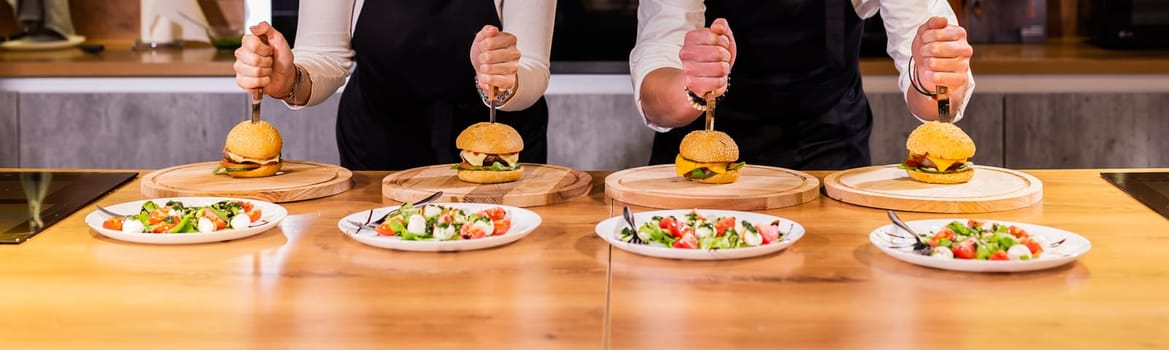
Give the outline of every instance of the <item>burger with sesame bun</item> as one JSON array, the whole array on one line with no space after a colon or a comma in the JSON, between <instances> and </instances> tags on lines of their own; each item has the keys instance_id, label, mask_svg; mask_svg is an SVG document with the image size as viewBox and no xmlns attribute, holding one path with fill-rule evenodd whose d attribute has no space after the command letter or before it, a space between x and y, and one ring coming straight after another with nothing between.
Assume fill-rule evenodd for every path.
<instances>
[{"instance_id":1,"label":"burger with sesame bun","mask_svg":"<svg viewBox=\"0 0 1169 350\"><path fill-rule=\"evenodd\" d=\"M282 139L278 130L268 122L262 121L253 122L249 120L241 122L231 129L227 136L223 153L223 159L214 171L215 174L226 174L233 177L245 178L264 177L274 175L282 168L281 150L282 146Z\"/></svg>"},{"instance_id":2,"label":"burger with sesame bun","mask_svg":"<svg viewBox=\"0 0 1169 350\"><path fill-rule=\"evenodd\" d=\"M683 138L679 147L679 153L675 161L676 173L688 180L703 183L720 184L736 182L746 162L738 162L739 154L738 146L732 138L724 132L705 130L697 130L689 133Z\"/></svg>"},{"instance_id":3,"label":"burger with sesame bun","mask_svg":"<svg viewBox=\"0 0 1169 350\"><path fill-rule=\"evenodd\" d=\"M909 152L907 157L899 167L905 170L911 179L922 182L938 184L952 184L969 182L974 174L974 164L968 160L976 153L976 146L970 137L957 126L951 123L933 121L924 123L911 132L906 141L906 146Z\"/></svg>"},{"instance_id":4,"label":"burger with sesame bun","mask_svg":"<svg viewBox=\"0 0 1169 350\"><path fill-rule=\"evenodd\" d=\"M453 166L459 179L467 182L478 183L501 183L515 181L521 178L524 170L519 163L519 152L524 148L523 139L515 129L507 125L500 123L479 122L465 129L459 134L456 140L456 147L461 150L460 155L462 162Z\"/></svg>"}]
</instances>

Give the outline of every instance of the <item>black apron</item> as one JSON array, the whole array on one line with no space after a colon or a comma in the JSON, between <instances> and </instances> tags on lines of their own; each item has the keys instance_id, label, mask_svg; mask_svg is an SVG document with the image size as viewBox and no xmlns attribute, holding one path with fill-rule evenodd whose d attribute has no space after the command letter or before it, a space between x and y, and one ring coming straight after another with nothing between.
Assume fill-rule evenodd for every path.
<instances>
[{"instance_id":1,"label":"black apron","mask_svg":"<svg viewBox=\"0 0 1169 350\"><path fill-rule=\"evenodd\" d=\"M356 66L341 97L336 132L342 166L355 170L396 170L428 165L457 162L460 158L454 141L458 134L469 125L488 120L489 110L482 102L474 85L475 71L469 60L469 51L476 33L487 23L500 28L500 21L492 0L378 0L365 2L359 15L351 42ZM547 154L546 134L548 119L547 105L542 97L538 102L524 111L514 112L498 111L497 121L514 127L524 139L525 149L519 154L522 162L546 163Z\"/></svg>"},{"instance_id":2,"label":"black apron","mask_svg":"<svg viewBox=\"0 0 1169 350\"><path fill-rule=\"evenodd\" d=\"M724 100L717 105L715 128L732 136L740 147L740 159L749 163L797 169L842 169L870 165L868 140L872 125L872 114L862 88L858 61L863 22L855 13L849 0L706 0L707 27L717 18L727 18L736 41L738 55L730 76L730 86ZM687 132L704 128L705 118L700 116L694 123L655 136L650 164L673 163L681 140Z\"/></svg>"}]
</instances>

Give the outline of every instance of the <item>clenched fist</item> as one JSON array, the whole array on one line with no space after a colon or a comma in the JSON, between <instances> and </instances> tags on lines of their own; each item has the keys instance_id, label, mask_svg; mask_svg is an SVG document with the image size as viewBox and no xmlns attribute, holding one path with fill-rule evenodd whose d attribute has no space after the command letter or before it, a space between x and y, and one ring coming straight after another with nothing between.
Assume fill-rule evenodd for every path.
<instances>
[{"instance_id":1,"label":"clenched fist","mask_svg":"<svg viewBox=\"0 0 1169 350\"><path fill-rule=\"evenodd\" d=\"M709 92L713 92L715 97L721 96L726 93L729 75L734 63L736 55L736 45L729 25L725 19L719 18L714 21L709 28L702 28L690 31L685 36L683 46L679 53L679 57L683 64L684 83L689 90L700 96L705 96Z\"/></svg>"},{"instance_id":2,"label":"clenched fist","mask_svg":"<svg viewBox=\"0 0 1169 350\"><path fill-rule=\"evenodd\" d=\"M518 65L521 55L516 45L517 41L516 37L510 33L502 32L494 26L486 25L477 34L470 49L470 60L477 73L479 87L490 95L492 86L502 91L514 88L516 84Z\"/></svg>"},{"instance_id":3,"label":"clenched fist","mask_svg":"<svg viewBox=\"0 0 1169 350\"><path fill-rule=\"evenodd\" d=\"M932 17L924 24L919 27L912 44L912 52L919 80L925 89L932 91L939 85L946 86L952 91L965 86L968 82L969 65L973 50L967 40L967 35L964 28L954 25L948 25L948 21L942 17Z\"/></svg>"},{"instance_id":4,"label":"clenched fist","mask_svg":"<svg viewBox=\"0 0 1169 350\"><path fill-rule=\"evenodd\" d=\"M283 35L266 22L262 22L250 28L251 34L243 36L241 47L235 51L236 62L233 67L236 73L236 83L242 88L249 91L258 88L264 88L265 93L276 98L284 98L290 94L296 71L290 46ZM263 43L259 36L267 37L268 44Z\"/></svg>"}]
</instances>

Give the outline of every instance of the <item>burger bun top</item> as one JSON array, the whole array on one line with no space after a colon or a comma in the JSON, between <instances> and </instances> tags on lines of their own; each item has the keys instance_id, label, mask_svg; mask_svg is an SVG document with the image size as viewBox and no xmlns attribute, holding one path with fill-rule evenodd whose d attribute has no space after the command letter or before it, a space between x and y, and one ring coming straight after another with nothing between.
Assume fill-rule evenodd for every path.
<instances>
[{"instance_id":1,"label":"burger bun top","mask_svg":"<svg viewBox=\"0 0 1169 350\"><path fill-rule=\"evenodd\" d=\"M972 139L962 130L957 126L951 123L933 121L922 124L912 131L906 142L907 149L914 154L926 154L944 159L966 159L974 156L976 147Z\"/></svg>"},{"instance_id":2,"label":"burger bun top","mask_svg":"<svg viewBox=\"0 0 1169 350\"><path fill-rule=\"evenodd\" d=\"M696 130L687 134L681 142L679 152L682 157L693 161L706 163L709 162L733 162L739 159L739 150L737 145L733 139L726 133L719 131Z\"/></svg>"},{"instance_id":3,"label":"burger bun top","mask_svg":"<svg viewBox=\"0 0 1169 350\"><path fill-rule=\"evenodd\" d=\"M462 131L458 136L456 140L456 147L463 150L482 153L495 154L509 154L519 152L524 148L523 140L519 133L513 128L505 124L499 123L480 122L470 126Z\"/></svg>"},{"instance_id":4,"label":"burger bun top","mask_svg":"<svg viewBox=\"0 0 1169 350\"><path fill-rule=\"evenodd\" d=\"M256 159L268 159L276 157L281 153L282 145L282 138L278 130L271 124L263 120L256 122L246 120L233 127L228 133L225 144L225 150L247 158Z\"/></svg>"}]
</instances>

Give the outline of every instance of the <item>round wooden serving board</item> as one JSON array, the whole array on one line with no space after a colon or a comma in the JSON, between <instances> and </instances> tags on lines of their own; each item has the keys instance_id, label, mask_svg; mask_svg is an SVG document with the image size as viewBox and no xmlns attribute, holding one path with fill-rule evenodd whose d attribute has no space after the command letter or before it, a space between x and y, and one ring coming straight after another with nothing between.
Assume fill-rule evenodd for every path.
<instances>
[{"instance_id":1,"label":"round wooden serving board","mask_svg":"<svg viewBox=\"0 0 1169 350\"><path fill-rule=\"evenodd\" d=\"M582 171L554 165L522 163L524 173L520 179L513 182L493 184L481 184L465 182L459 179L450 164L429 166L409 169L386 176L382 182L382 192L384 197L400 202L413 202L424 198L438 191L444 191L443 195L437 202L493 203L519 207L539 206L557 203L587 195L591 188L591 176Z\"/></svg>"},{"instance_id":2,"label":"round wooden serving board","mask_svg":"<svg viewBox=\"0 0 1169 350\"><path fill-rule=\"evenodd\" d=\"M256 178L234 178L227 175L213 175L213 171L220 162L211 162L188 164L154 171L143 177L141 183L141 190L144 195L151 198L166 197L201 196L231 197L256 199L274 202L288 202L320 198L344 192L352 186L352 172L344 168L332 165L305 161L284 161L280 172L273 176Z\"/></svg>"},{"instance_id":3,"label":"round wooden serving board","mask_svg":"<svg viewBox=\"0 0 1169 350\"><path fill-rule=\"evenodd\" d=\"M818 198L820 182L816 177L798 171L768 166L747 165L736 182L725 184L706 184L686 180L676 174L674 165L655 165L624 170L609 175L605 180L607 196L623 203L656 208L673 209L696 208L738 210L759 210L793 206Z\"/></svg>"},{"instance_id":4,"label":"round wooden serving board","mask_svg":"<svg viewBox=\"0 0 1169 350\"><path fill-rule=\"evenodd\" d=\"M829 197L851 204L893 210L941 213L977 213L1010 210L1029 206L1042 201L1042 182L1031 175L1008 169L976 165L974 177L968 182L960 184L930 184L912 180L896 165L884 165L850 169L831 174L824 179L826 192Z\"/></svg>"}]
</instances>

